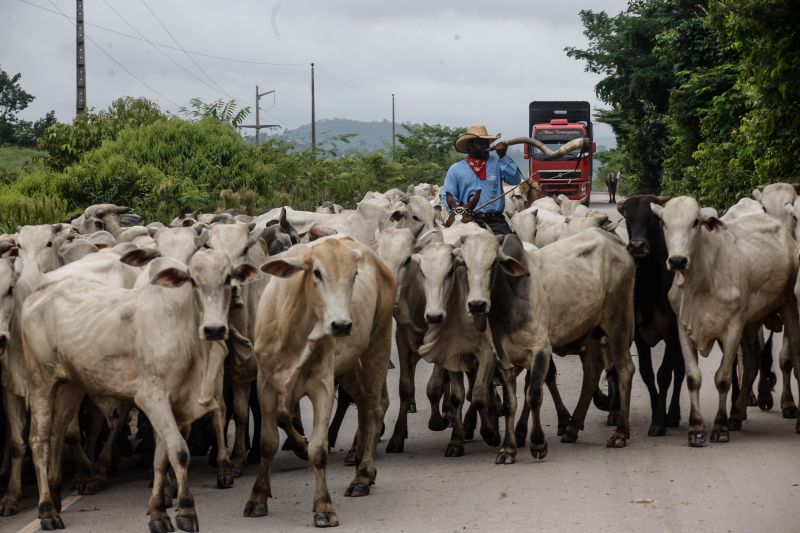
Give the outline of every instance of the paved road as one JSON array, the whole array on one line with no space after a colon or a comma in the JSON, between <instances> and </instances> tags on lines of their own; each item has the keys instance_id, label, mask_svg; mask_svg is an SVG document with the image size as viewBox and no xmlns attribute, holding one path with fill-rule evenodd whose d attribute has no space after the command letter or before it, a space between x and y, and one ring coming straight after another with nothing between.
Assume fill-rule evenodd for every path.
<instances>
[{"instance_id":1,"label":"paved road","mask_svg":"<svg viewBox=\"0 0 800 533\"><path fill-rule=\"evenodd\" d=\"M341 442L329 459L329 484L343 531L527 531L535 528L547 531L591 532L606 531L739 531L800 532L800 436L794 433L794 420L783 420L777 410L763 412L751 407L742 431L732 434L731 442L697 449L687 447L686 428L688 398L683 390L683 423L664 437L648 438L649 404L644 386L637 375L633 385L631 422L633 435L627 448L617 450L604 448L612 428L605 426L605 414L590 408L585 429L576 444L561 444L555 434L555 412L546 393L543 410L550 449L545 461L536 461L522 448L514 465L494 465L495 450L480 441L468 443L465 457L443 457L449 434L428 432L426 423L429 410L424 392L430 367L421 362L417 377L417 414L409 415L409 438L403 455L385 455L385 439L380 443L377 484L369 497L353 499L342 496L355 471L342 465L345 443L354 431L354 413L350 413L341 434ZM241 514L254 479L256 467L250 466L232 489L216 490L214 474L202 458L194 458L190 476L202 531L307 531L312 525L313 476L309 468L289 452L281 452L275 461L269 517L246 519ZM146 532L147 479L144 473L126 469L100 494L76 498L62 516L72 532ZM558 360L559 386L570 409L578 399L581 367L576 356ZM712 376L721 355L717 353L700 363L705 379L701 396L708 426L713 419L717 401ZM32 490L18 517L0 519L0 531L16 532L33 522L36 516ZM388 373L392 402L386 420L390 432L396 419L398 370ZM595 193L595 207L617 213L601 193ZM663 351L659 346L653 355L658 365ZM304 415L310 428L308 404L303 404ZM35 521L26 531L36 531Z\"/></svg>"}]
</instances>

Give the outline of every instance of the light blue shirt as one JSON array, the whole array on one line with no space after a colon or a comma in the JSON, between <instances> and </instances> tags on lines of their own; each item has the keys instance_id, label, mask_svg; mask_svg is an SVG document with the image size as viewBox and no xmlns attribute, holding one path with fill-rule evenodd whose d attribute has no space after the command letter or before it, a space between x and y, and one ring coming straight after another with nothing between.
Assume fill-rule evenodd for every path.
<instances>
[{"instance_id":1,"label":"light blue shirt","mask_svg":"<svg viewBox=\"0 0 800 533\"><path fill-rule=\"evenodd\" d=\"M449 193L455 198L459 205L466 205L470 197L477 191L481 190L481 198L477 206L503 194L503 182L513 186L519 184L522 178L522 174L514 161L507 155L501 158L495 153L491 151L487 163L485 179L480 179L464 159L449 166L441 192L442 205L449 211L445 194ZM505 201L502 195L499 199L475 211L477 212L490 213L503 213Z\"/></svg>"}]
</instances>

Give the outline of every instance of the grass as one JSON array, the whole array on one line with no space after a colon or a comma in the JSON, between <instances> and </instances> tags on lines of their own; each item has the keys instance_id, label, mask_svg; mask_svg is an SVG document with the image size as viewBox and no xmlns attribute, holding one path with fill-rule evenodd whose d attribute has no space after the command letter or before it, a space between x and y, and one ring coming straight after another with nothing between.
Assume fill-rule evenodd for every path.
<instances>
[{"instance_id":1,"label":"grass","mask_svg":"<svg viewBox=\"0 0 800 533\"><path fill-rule=\"evenodd\" d=\"M18 174L24 164L35 156L44 155L44 153L32 148L26 148L11 146L0 146L0 173Z\"/></svg>"}]
</instances>

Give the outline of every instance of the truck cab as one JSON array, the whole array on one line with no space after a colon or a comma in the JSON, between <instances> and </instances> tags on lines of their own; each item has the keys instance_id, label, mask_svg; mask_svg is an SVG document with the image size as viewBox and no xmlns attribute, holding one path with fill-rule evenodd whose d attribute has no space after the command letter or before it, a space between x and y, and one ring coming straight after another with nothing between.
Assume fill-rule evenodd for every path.
<instances>
[{"instance_id":1,"label":"truck cab","mask_svg":"<svg viewBox=\"0 0 800 533\"><path fill-rule=\"evenodd\" d=\"M547 196L556 196L562 193L572 200L579 200L588 206L591 194L592 174L592 161L595 148L589 103L580 101L533 101L529 107L529 120L530 136L540 141L553 150L557 150L562 145L576 138L584 137L590 139L592 148L589 153L571 153L557 159L547 160L544 153L537 148L525 146L525 158L530 160L530 174Z\"/></svg>"}]
</instances>

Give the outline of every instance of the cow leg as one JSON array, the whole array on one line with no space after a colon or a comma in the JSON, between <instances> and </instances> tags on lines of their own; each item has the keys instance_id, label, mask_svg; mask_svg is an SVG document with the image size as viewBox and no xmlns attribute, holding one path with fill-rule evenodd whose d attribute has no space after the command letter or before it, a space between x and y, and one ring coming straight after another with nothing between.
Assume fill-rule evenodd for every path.
<instances>
[{"instance_id":1,"label":"cow leg","mask_svg":"<svg viewBox=\"0 0 800 533\"><path fill-rule=\"evenodd\" d=\"M414 398L414 371L419 359L412 350L400 326L396 335L396 343L398 352L400 372L399 383L399 392L400 402L397 422L386 448L386 453L402 453L404 449L404 442L408 435L407 415L411 411L411 403Z\"/></svg>"},{"instance_id":2,"label":"cow leg","mask_svg":"<svg viewBox=\"0 0 800 533\"><path fill-rule=\"evenodd\" d=\"M188 468L190 460L190 452L174 417L171 406L164 392L156 389L140 390L136 395L135 402L146 414L151 423L158 438L162 440L171 466L176 478L178 503L175 518L175 522L178 528L184 531L191 532L200 531L193 498L190 492L188 484Z\"/></svg>"},{"instance_id":3,"label":"cow leg","mask_svg":"<svg viewBox=\"0 0 800 533\"><path fill-rule=\"evenodd\" d=\"M447 371L439 365L434 365L433 371L427 384L426 393L431 405L431 413L428 424L429 429L433 431L444 431L448 426L448 420L440 413L440 402L444 393L444 387Z\"/></svg>"},{"instance_id":4,"label":"cow leg","mask_svg":"<svg viewBox=\"0 0 800 533\"><path fill-rule=\"evenodd\" d=\"M235 427L235 434L234 443L231 455L232 472L234 477L241 477L246 460L247 451L246 448L246 440L249 433L249 401L251 382L238 382L234 381L233 388L233 416Z\"/></svg>"},{"instance_id":5,"label":"cow leg","mask_svg":"<svg viewBox=\"0 0 800 533\"><path fill-rule=\"evenodd\" d=\"M478 365L472 389L471 406L480 414L481 422L480 433L484 441L491 447L496 447L502 444L498 426L497 406L495 401L496 391L493 385L495 375L496 361L489 345L485 345L478 359Z\"/></svg>"},{"instance_id":6,"label":"cow leg","mask_svg":"<svg viewBox=\"0 0 800 533\"><path fill-rule=\"evenodd\" d=\"M94 465L81 445L81 436L78 421L78 414L81 401L85 395L79 391L78 405L75 409L75 414L71 419L65 415L61 404L69 400L62 397L68 386L63 384L59 389L54 417L57 431L54 427L54 435L58 435L59 440L58 447L54 444L51 448L54 456L58 454L54 450L60 450L62 441L69 446L75 459L76 472L73 487L80 495L91 495L97 492L98 486L94 473ZM60 482L60 471L59 473L59 484Z\"/></svg>"},{"instance_id":7,"label":"cow leg","mask_svg":"<svg viewBox=\"0 0 800 533\"><path fill-rule=\"evenodd\" d=\"M534 352L532 364L530 372L530 380L527 393L527 401L533 414L533 425L530 439L530 451L533 457L537 459L543 459L547 454L548 448L542 427L540 413L543 395L543 388L544 380L551 362L551 351L549 347Z\"/></svg>"},{"instance_id":8,"label":"cow leg","mask_svg":"<svg viewBox=\"0 0 800 533\"><path fill-rule=\"evenodd\" d=\"M673 324L665 341L665 350L664 361L661 368L664 368L664 362L669 362L668 371L662 382L661 369L659 372L659 390L666 400L666 394L669 384L669 376L672 375L672 396L666 418L666 425L669 427L678 427L681 419L680 402L680 396L681 390L685 376L685 366L677 330L674 324Z\"/></svg>"},{"instance_id":9,"label":"cow leg","mask_svg":"<svg viewBox=\"0 0 800 533\"><path fill-rule=\"evenodd\" d=\"M734 366L742 339L742 330L739 324L731 324L722 341L723 356L719 367L715 375L715 382L719 396L719 404L710 439L713 442L725 443L729 441L729 423L727 411L727 397L732 383Z\"/></svg>"},{"instance_id":10,"label":"cow leg","mask_svg":"<svg viewBox=\"0 0 800 533\"><path fill-rule=\"evenodd\" d=\"M109 428L109 435L95 463L95 468L96 478L100 480L107 480L111 475L113 468L114 451L120 436L125 426L128 422L128 418L130 410L130 403L126 402L119 402L113 410L110 417L107 417Z\"/></svg>"},{"instance_id":11,"label":"cow leg","mask_svg":"<svg viewBox=\"0 0 800 533\"><path fill-rule=\"evenodd\" d=\"M706 435L702 413L700 406L700 401L699 394L702 383L702 374L699 367L698 360L698 356L695 345L688 335L682 325L678 324L678 329L679 339L683 356L686 375L686 380L690 401L690 412L689 419L688 440L689 446L696 447L700 447L704 445L706 441Z\"/></svg>"},{"instance_id":12,"label":"cow leg","mask_svg":"<svg viewBox=\"0 0 800 533\"><path fill-rule=\"evenodd\" d=\"M545 380L545 384L552 397L556 410L558 418L558 425L557 436L563 435L564 430L571 420L571 415L568 409L565 405L560 395L560 392L557 386L557 368L555 362L551 356L550 363Z\"/></svg>"},{"instance_id":13,"label":"cow leg","mask_svg":"<svg viewBox=\"0 0 800 533\"><path fill-rule=\"evenodd\" d=\"M528 429L528 422L531 412L529 403L525 400L521 412L514 431L516 441L516 445L518 448L524 446L527 437ZM531 377L531 372L529 368L526 372L524 386L524 393L527 395ZM516 374L513 379L514 381L514 388L516 388ZM507 419L507 425L509 425L513 419Z\"/></svg>"},{"instance_id":14,"label":"cow leg","mask_svg":"<svg viewBox=\"0 0 800 533\"><path fill-rule=\"evenodd\" d=\"M742 372L742 384L739 398L732 405L729 423L729 431L740 431L742 424L742 420L746 419L746 411L751 395L753 384L757 375L760 362L760 349L759 328L746 330L742 336L741 345L743 356Z\"/></svg>"},{"instance_id":15,"label":"cow leg","mask_svg":"<svg viewBox=\"0 0 800 533\"><path fill-rule=\"evenodd\" d=\"M651 422L648 431L648 436L662 436L666 434L665 421L665 409L660 402L660 398L659 389L656 385L656 377L653 370L651 347L643 341L637 331L634 337L634 341L637 350L639 363L639 373L647 389L650 398L651 412ZM663 361L658 373L660 387L662 375L662 369L666 368ZM668 381L666 387L661 387L665 389L670 385Z\"/></svg>"},{"instance_id":16,"label":"cow leg","mask_svg":"<svg viewBox=\"0 0 800 533\"><path fill-rule=\"evenodd\" d=\"M211 413L216 442L216 468L217 488L221 489L230 488L234 485L233 469L227 449L225 441L225 437L227 425L227 418L226 407L224 399L224 385L222 375L217 379L216 390L216 395L218 408Z\"/></svg>"},{"instance_id":17,"label":"cow leg","mask_svg":"<svg viewBox=\"0 0 800 533\"><path fill-rule=\"evenodd\" d=\"M51 450L50 446L56 395L55 385L50 383L36 383L29 385L28 398L31 411L31 427L29 436L39 491L38 514L42 530L64 529L64 524L54 500L51 490L49 469L53 462L50 456L51 452L60 455L60 450Z\"/></svg>"},{"instance_id":18,"label":"cow leg","mask_svg":"<svg viewBox=\"0 0 800 533\"><path fill-rule=\"evenodd\" d=\"M619 378L615 369L614 368L610 368L605 371L608 385L609 397L609 409L606 424L608 426L612 426L617 425L619 421L620 411L619 382Z\"/></svg>"},{"instance_id":19,"label":"cow leg","mask_svg":"<svg viewBox=\"0 0 800 533\"><path fill-rule=\"evenodd\" d=\"M285 433L287 438L282 448L291 450L297 457L304 461L308 461L307 448L307 443L300 430L297 429L298 425L299 414L290 420L279 420L278 425ZM302 423L298 426L302 429ZM254 440L253 449L256 445Z\"/></svg>"},{"instance_id":20,"label":"cow leg","mask_svg":"<svg viewBox=\"0 0 800 533\"><path fill-rule=\"evenodd\" d=\"M10 450L10 472L4 495L0 500L0 516L11 516L17 514L18 506L22 490L22 468L25 455L27 449L23 434L27 419L26 414L25 399L17 396L8 389L4 387L3 394L8 422L8 442Z\"/></svg>"},{"instance_id":21,"label":"cow leg","mask_svg":"<svg viewBox=\"0 0 800 533\"><path fill-rule=\"evenodd\" d=\"M334 448L336 443L341 426L349 406L354 402L353 398L339 385L337 388L337 396L336 409L330 426L328 430L328 443L330 448Z\"/></svg>"},{"instance_id":22,"label":"cow leg","mask_svg":"<svg viewBox=\"0 0 800 533\"><path fill-rule=\"evenodd\" d=\"M463 373L459 372L449 372L450 391L451 389L450 399L454 414L453 419L453 428L450 441L445 452L445 457L459 457L464 455L464 438L463 415L463 406L465 399L465 389L463 379Z\"/></svg>"},{"instance_id":23,"label":"cow leg","mask_svg":"<svg viewBox=\"0 0 800 533\"><path fill-rule=\"evenodd\" d=\"M174 531L174 527L167 512L167 508L171 506L171 496L166 494L165 488L168 482L168 477L167 473L169 466L169 460L163 440L156 435L153 469L154 473L152 490L148 504L149 528L151 533L158 533Z\"/></svg>"},{"instance_id":24,"label":"cow leg","mask_svg":"<svg viewBox=\"0 0 800 533\"><path fill-rule=\"evenodd\" d=\"M516 417L517 404L516 389L516 381L517 373L514 368L500 369L503 385L503 399L505 416L506 420L503 444L496 457L495 464L514 464L517 452L517 432L518 426L512 430L513 422Z\"/></svg>"},{"instance_id":25,"label":"cow leg","mask_svg":"<svg viewBox=\"0 0 800 533\"><path fill-rule=\"evenodd\" d=\"M786 339L788 332L784 336L784 340L779 355L779 365L782 375L781 411L783 418L793 419L798 417L798 409L793 396L791 384L792 374L792 370L796 363L793 359L792 351L797 351L800 346L790 347L790 343ZM788 321L784 320L785 326Z\"/></svg>"},{"instance_id":26,"label":"cow leg","mask_svg":"<svg viewBox=\"0 0 800 533\"><path fill-rule=\"evenodd\" d=\"M464 429L465 441L471 441L474 437L474 432L477 426L478 414L478 410L476 406L473 402L473 395L476 377L476 372L474 368L466 373L468 386L465 398L470 404L464 416Z\"/></svg>"},{"instance_id":27,"label":"cow leg","mask_svg":"<svg viewBox=\"0 0 800 533\"><path fill-rule=\"evenodd\" d=\"M277 415L276 409L278 402L276 391L259 380L258 387L258 395L262 416L262 426L260 446L261 460L256 478L250 496L243 513L244 517L260 517L268 514L268 499L272 497L270 478L271 465L278 450L279 442Z\"/></svg>"},{"instance_id":28,"label":"cow leg","mask_svg":"<svg viewBox=\"0 0 800 533\"><path fill-rule=\"evenodd\" d=\"M579 431L583 430L585 418L594 393L598 386L602 369L602 357L597 343L589 343L584 352L580 355L583 371L582 385L579 399L568 425L565 429L561 441L563 443L572 443L577 441ZM611 384L619 381L609 376L609 392L612 393L616 387ZM619 392L614 394L619 398Z\"/></svg>"},{"instance_id":29,"label":"cow leg","mask_svg":"<svg viewBox=\"0 0 800 533\"><path fill-rule=\"evenodd\" d=\"M773 405L772 390L773 390L777 380L773 367L773 332L770 332L769 336L764 345L761 351L761 355L759 369L758 396L758 405L761 410L768 411L772 409Z\"/></svg>"},{"instance_id":30,"label":"cow leg","mask_svg":"<svg viewBox=\"0 0 800 533\"><path fill-rule=\"evenodd\" d=\"M260 408L257 396L257 391L254 380L249 386L250 390L248 398L249 412L252 413L253 421L253 438L249 442L248 452L246 462L248 464L258 464L260 461L260 454L257 449L258 443L260 440L261 419ZM246 437L249 437L249 425L245 433ZM286 443L286 449L290 449L289 440Z\"/></svg>"},{"instance_id":31,"label":"cow leg","mask_svg":"<svg viewBox=\"0 0 800 533\"><path fill-rule=\"evenodd\" d=\"M632 386L632 380L635 370L629 348L630 344L627 332L623 335L609 335L607 350L615 371L619 410L617 428L607 442L607 447L618 448L625 447L630 436L630 398Z\"/></svg>"},{"instance_id":32,"label":"cow leg","mask_svg":"<svg viewBox=\"0 0 800 533\"><path fill-rule=\"evenodd\" d=\"M327 434L334 397L334 385L332 360L327 372L319 372L323 377L314 378L310 379L307 387L309 398L312 404L314 416L312 433L308 445L309 461L313 468L316 480L314 502L314 526L319 527L334 527L339 525L338 517L333 507L327 485L326 472L326 466L328 451Z\"/></svg>"},{"instance_id":33,"label":"cow leg","mask_svg":"<svg viewBox=\"0 0 800 533\"><path fill-rule=\"evenodd\" d=\"M783 372L785 366L788 372L790 368L794 368L795 378L800 382L800 318L798 315L798 303L793 293L786 300L781 308L780 313L784 327L784 337L779 358L781 369ZM790 412L784 412L784 398L782 394L781 403L783 417L793 414L797 416L797 406L792 403L794 413ZM788 399L791 400L791 392L790 381L791 377L784 379L784 393L788 390L789 395ZM800 419L796 424L796 432L800 434ZM784 364L784 360L788 360L788 363Z\"/></svg>"}]
</instances>

